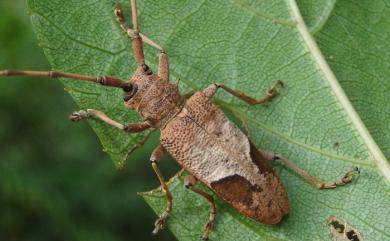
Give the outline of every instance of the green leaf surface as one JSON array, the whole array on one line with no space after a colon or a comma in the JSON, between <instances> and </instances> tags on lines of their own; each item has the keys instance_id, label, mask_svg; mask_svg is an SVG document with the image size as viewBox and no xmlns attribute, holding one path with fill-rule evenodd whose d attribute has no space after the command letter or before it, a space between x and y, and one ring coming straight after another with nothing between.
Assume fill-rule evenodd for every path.
<instances>
[{"instance_id":1,"label":"green leaf surface","mask_svg":"<svg viewBox=\"0 0 390 241\"><path fill-rule=\"evenodd\" d=\"M275 78L283 80L285 87L276 99L267 105L251 107L222 92L217 95L218 103L241 120L249 128L250 137L259 148L272 150L285 156L310 172L326 180L336 179L355 165L361 166L362 172L351 184L334 190L318 191L292 172L279 165L275 167L289 194L292 210L280 224L273 226L259 224L247 219L216 197L218 213L215 229L210 238L214 240L331 240L325 224L329 216L336 216L356 227L366 240L390 240L390 211L389 166L383 154L365 127L363 120L387 156L390 148L388 116L389 82L386 78L388 59L388 6L377 0L358 4L354 1L334 1L318 4L305 0L298 1L308 25L304 23L295 1L212 0L196 1L164 1L138 0L141 31L165 47L170 57L172 81L180 79L182 92L191 89L201 89L214 82L221 82L256 97L262 96ZM107 74L129 79L135 66L130 49L130 42L117 25L113 13L114 1L91 1L29 0L32 19L39 41L54 69L94 75ZM168 226L179 240L198 240L207 219L208 206L206 202L184 188L182 175L171 181L169 186L174 196L174 209ZM98 87L92 84L63 80L69 92L81 108L95 108L122 122L130 122L139 119L136 113L124 110L120 91ZM127 150L146 135L126 135L97 121L90 121L106 151L118 165ZM158 214L163 211L165 199L159 189L143 195L145 199ZM146 58L154 69L157 63L157 51L146 46ZM356 107L357 113L346 97L340 83ZM129 16L129 4L124 0L123 4Z\"/></svg>"},{"instance_id":2,"label":"green leaf surface","mask_svg":"<svg viewBox=\"0 0 390 241\"><path fill-rule=\"evenodd\" d=\"M390 40L390 1L338 1L336 5L330 3L335 1L326 1L328 7L323 7L321 12L313 11L313 1L299 0L299 5L303 12L309 12L303 16L310 26L318 25L323 27L313 27L314 36L323 54L350 100L387 159L390 157L390 106L387 102L390 98L390 83L389 79L390 71ZM315 12L315 16L309 14Z\"/></svg>"}]
</instances>

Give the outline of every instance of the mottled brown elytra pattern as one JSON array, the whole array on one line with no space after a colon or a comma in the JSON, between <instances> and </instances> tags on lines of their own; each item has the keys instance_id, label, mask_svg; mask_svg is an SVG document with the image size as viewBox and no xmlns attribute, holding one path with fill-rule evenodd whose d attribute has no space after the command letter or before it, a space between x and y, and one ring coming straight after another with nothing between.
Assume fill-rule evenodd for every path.
<instances>
[{"instance_id":1,"label":"mottled brown elytra pattern","mask_svg":"<svg viewBox=\"0 0 390 241\"><path fill-rule=\"evenodd\" d=\"M270 224L277 224L289 210L288 196L284 189L282 184L270 165L269 161L279 159L289 168L304 178L318 188L333 188L351 181L354 169L338 180L326 183L311 175L283 157L264 151L258 150L245 134L227 118L217 105L213 103L212 98L216 91L220 88L251 105L264 103L272 99L276 94L277 87L282 85L282 81L277 81L269 90L266 96L259 99L255 99L241 92L236 91L222 84L213 84L204 90L195 93L187 100L179 94L177 85L169 82L169 67L167 55L161 47L153 41L139 32L136 4L136 0L131 0L133 24L133 30L129 27L124 17L121 7L117 5L115 9L115 16L124 32L129 36L132 41L133 53L138 66L130 80L126 81L110 76L89 76L78 74L55 71L36 71L4 70L0 71L0 76L24 75L71 78L77 80L94 82L102 85L123 89L124 93L123 98L125 107L137 111L143 118L144 122L120 124L102 112L90 109L77 111L70 115L70 120L77 121L86 118L96 118L114 127L130 133L140 132L150 128L161 129L161 143L153 152L150 159L151 165L159 180L166 197L166 203L165 210L155 222L154 234L159 232L164 226L172 210L173 198L158 167L158 163L166 151L186 170L191 174L185 181L186 188L198 194L207 200L210 206L209 218L204 228L203 239L207 239L210 232L214 226L216 207L211 195L194 187L194 183L198 180L204 183L218 195L244 215L261 223ZM158 73L154 74L145 63L142 43L146 43L160 50Z\"/></svg>"},{"instance_id":2,"label":"mottled brown elytra pattern","mask_svg":"<svg viewBox=\"0 0 390 241\"><path fill-rule=\"evenodd\" d=\"M278 223L288 211L288 197L279 179L275 174L265 158L254 146L240 129L236 127L212 101L210 97L201 92L197 92L186 102L182 111L161 130L161 143L168 152L187 170L199 180L214 190L221 197L245 215L263 223L272 224Z\"/></svg>"}]
</instances>

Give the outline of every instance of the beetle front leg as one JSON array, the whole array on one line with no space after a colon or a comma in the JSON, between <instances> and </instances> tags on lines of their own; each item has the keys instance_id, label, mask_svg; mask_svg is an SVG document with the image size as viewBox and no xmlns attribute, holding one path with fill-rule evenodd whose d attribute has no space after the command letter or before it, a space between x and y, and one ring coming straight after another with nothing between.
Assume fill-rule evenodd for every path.
<instances>
[{"instance_id":1,"label":"beetle front leg","mask_svg":"<svg viewBox=\"0 0 390 241\"><path fill-rule=\"evenodd\" d=\"M214 226L216 214L216 208L213 197L209 194L201 190L195 188L194 186L197 181L197 180L194 176L190 175L189 175L185 177L184 183L186 188L196 193L205 198L208 202L210 206L209 218L208 221L204 227L204 232L202 236L202 240L208 240L209 233L211 232Z\"/></svg>"},{"instance_id":2,"label":"beetle front leg","mask_svg":"<svg viewBox=\"0 0 390 241\"><path fill-rule=\"evenodd\" d=\"M151 127L147 122L122 124L110 118L104 113L103 112L91 109L86 109L88 110L82 110L73 112L69 117L70 120L75 121L79 121L86 118L94 117L99 119L112 126L122 130L126 132L134 133L143 131Z\"/></svg>"},{"instance_id":3,"label":"beetle front leg","mask_svg":"<svg viewBox=\"0 0 390 241\"><path fill-rule=\"evenodd\" d=\"M334 181L326 182L321 180L317 177L312 175L298 166L294 163L280 155L272 153L273 152L259 150L268 161L272 161L279 160L287 167L294 172L303 178L311 184L318 189L332 189L346 184L352 181L354 172L355 173L360 173L360 171L358 167L354 167L349 171L342 177Z\"/></svg>"},{"instance_id":4,"label":"beetle front leg","mask_svg":"<svg viewBox=\"0 0 390 241\"><path fill-rule=\"evenodd\" d=\"M166 200L166 204L164 212L163 212L155 222L155 227L152 233L157 234L160 230L164 228L166 221L170 214L172 210L172 195L167 186L162 175L158 166L158 161L160 161L163 157L166 151L160 144L152 153L150 160L152 167L160 182L161 186L162 189L165 194Z\"/></svg>"},{"instance_id":5,"label":"beetle front leg","mask_svg":"<svg viewBox=\"0 0 390 241\"><path fill-rule=\"evenodd\" d=\"M242 100L250 105L254 105L266 103L276 96L278 92L277 91L278 87L282 87L283 86L283 82L277 79L271 87L267 92L267 94L259 99L256 99L245 94L245 93L238 91L232 89L223 84L213 84L208 87L204 90L203 91L204 94L210 98L214 95L219 88L221 88L236 97Z\"/></svg>"}]
</instances>

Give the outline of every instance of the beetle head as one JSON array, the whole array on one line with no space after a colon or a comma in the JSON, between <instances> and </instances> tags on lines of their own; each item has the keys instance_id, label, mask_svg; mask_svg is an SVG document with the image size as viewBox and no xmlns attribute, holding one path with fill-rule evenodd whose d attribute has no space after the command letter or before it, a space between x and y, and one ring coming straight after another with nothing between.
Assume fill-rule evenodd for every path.
<instances>
[{"instance_id":1,"label":"beetle head","mask_svg":"<svg viewBox=\"0 0 390 241\"><path fill-rule=\"evenodd\" d=\"M124 104L126 108L134 109L148 122L156 127L163 125L167 121L181 108L181 104L184 103L181 97L176 84L169 83L169 81L161 78L157 75L154 75L147 65L140 65L131 79L122 86L124 93Z\"/></svg>"},{"instance_id":2,"label":"beetle head","mask_svg":"<svg viewBox=\"0 0 390 241\"><path fill-rule=\"evenodd\" d=\"M133 109L137 109L140 102L149 88L153 85L156 80L156 76L152 72L148 66L145 64L138 67L131 79L122 86L124 93L123 98L125 107Z\"/></svg>"}]
</instances>

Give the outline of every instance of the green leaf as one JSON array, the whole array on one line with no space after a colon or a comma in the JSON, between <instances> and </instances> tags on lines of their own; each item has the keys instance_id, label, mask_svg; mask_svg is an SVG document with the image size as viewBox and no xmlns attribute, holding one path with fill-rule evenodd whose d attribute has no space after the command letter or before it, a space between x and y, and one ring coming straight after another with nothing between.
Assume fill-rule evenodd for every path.
<instances>
[{"instance_id":1,"label":"green leaf","mask_svg":"<svg viewBox=\"0 0 390 241\"><path fill-rule=\"evenodd\" d=\"M302 0L298 2L309 25L304 23L295 1L254 1L246 0L216 1L164 1L138 0L141 32L164 46L170 56L172 80L180 79L183 92L189 89L201 89L214 82L221 82L257 97L262 96L275 78L283 80L285 87L274 101L264 106L249 106L220 91L218 102L242 121L249 128L250 137L259 148L272 150L285 156L310 172L326 180L337 179L354 165L359 165L363 172L351 184L334 190L318 191L292 172L279 165L275 167L289 194L291 205L290 214L280 224L273 226L258 224L246 218L217 198L218 215L215 230L211 235L211 240L331 240L325 224L330 215L339 217L354 226L366 240L390 240L390 191L389 186L390 174L388 162L364 125L362 119L387 155L390 144L389 137L383 134L388 132L389 107L385 101L389 94L389 83L386 79L388 60L388 9L377 0L359 4L354 1L330 1L321 5ZM117 25L113 13L113 1L89 1L29 0L33 23L40 43L54 69L96 75L109 74L129 79L135 67L130 48L130 42ZM179 240L198 240L207 219L208 206L206 202L184 189L182 175L171 181L169 186L174 196L174 208L168 226ZM94 85L62 80L69 92L81 108L95 108L122 122L134 121L140 117L122 107L120 91L101 88ZM130 147L145 136L123 134L98 122L90 121L107 152L117 165ZM158 189L144 194L144 198L157 213L162 213L165 201L163 194ZM157 66L157 51L146 46L146 57L153 68ZM341 86L346 90L357 110L353 109ZM128 2L124 1L124 8L130 12ZM310 31L317 33L314 40ZM320 50L315 41L319 42Z\"/></svg>"},{"instance_id":2,"label":"green leaf","mask_svg":"<svg viewBox=\"0 0 390 241\"><path fill-rule=\"evenodd\" d=\"M366 1L362 2L344 1L326 1L326 5L319 11L312 11L315 6L311 6L314 1L300 0L300 8L307 14L303 15L309 24L315 32L315 38L323 54L358 113L386 157L389 159L390 155L390 134L390 106L386 101L390 99L390 83L389 79L390 69L389 55L390 51L389 39L390 29L390 12L389 1Z\"/></svg>"}]
</instances>

